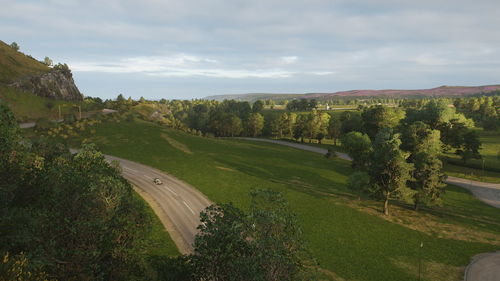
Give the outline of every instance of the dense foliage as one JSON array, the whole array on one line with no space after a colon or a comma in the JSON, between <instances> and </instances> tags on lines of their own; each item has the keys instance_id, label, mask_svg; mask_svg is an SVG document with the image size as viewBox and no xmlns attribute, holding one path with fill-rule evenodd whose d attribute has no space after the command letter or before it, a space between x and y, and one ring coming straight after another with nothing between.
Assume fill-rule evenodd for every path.
<instances>
[{"instance_id":1,"label":"dense foliage","mask_svg":"<svg viewBox=\"0 0 500 281\"><path fill-rule=\"evenodd\" d=\"M8 108L2 104L0 110L0 249L3 257L9 255L25 261L32 272L45 272L50 278L62 280L128 280L143 276L144 262L140 259L136 248L142 236L150 228L148 219L144 214L144 206L132 194L132 187L121 177L119 169L107 163L102 155L91 145L84 146L80 152L72 156L64 145L41 139L32 142L21 137L16 121ZM12 267L1 272L5 276Z\"/></svg>"},{"instance_id":2,"label":"dense foliage","mask_svg":"<svg viewBox=\"0 0 500 281\"><path fill-rule=\"evenodd\" d=\"M280 193L269 190L258 190L251 193L251 202L250 211L246 213L238 209L231 204L222 204L209 206L201 215L200 233L196 236L194 254L190 256L190 263L194 270L194 280L214 280L227 281L231 280L252 281L271 281L302 280L306 275L305 261L307 256L302 239L302 232L298 226L296 217L290 211L287 203Z\"/></svg>"}]
</instances>

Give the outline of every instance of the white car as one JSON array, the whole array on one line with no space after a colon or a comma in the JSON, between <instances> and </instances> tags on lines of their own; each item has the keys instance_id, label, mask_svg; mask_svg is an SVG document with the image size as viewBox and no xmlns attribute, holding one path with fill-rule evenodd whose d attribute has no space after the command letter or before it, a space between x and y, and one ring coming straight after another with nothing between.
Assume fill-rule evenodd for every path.
<instances>
[{"instance_id":1,"label":"white car","mask_svg":"<svg viewBox=\"0 0 500 281\"><path fill-rule=\"evenodd\" d=\"M159 185L163 184L161 180L158 178L154 178L153 182L157 185Z\"/></svg>"}]
</instances>

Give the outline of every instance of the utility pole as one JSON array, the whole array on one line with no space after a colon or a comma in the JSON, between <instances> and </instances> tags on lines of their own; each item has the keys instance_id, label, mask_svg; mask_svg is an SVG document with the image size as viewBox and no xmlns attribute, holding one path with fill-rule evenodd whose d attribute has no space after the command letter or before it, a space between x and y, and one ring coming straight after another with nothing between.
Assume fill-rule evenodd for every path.
<instances>
[{"instance_id":1,"label":"utility pole","mask_svg":"<svg viewBox=\"0 0 500 281\"><path fill-rule=\"evenodd\" d=\"M420 281L421 280L422 266L422 252L424 244L423 241L422 241L420 245L419 258L419 271L418 276L419 276L418 280Z\"/></svg>"}]
</instances>

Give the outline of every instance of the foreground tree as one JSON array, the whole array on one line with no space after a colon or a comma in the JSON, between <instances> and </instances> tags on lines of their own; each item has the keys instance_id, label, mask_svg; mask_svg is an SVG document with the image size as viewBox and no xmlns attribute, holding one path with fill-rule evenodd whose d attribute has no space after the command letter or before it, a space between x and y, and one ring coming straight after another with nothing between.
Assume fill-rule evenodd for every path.
<instances>
[{"instance_id":1,"label":"foreground tree","mask_svg":"<svg viewBox=\"0 0 500 281\"><path fill-rule=\"evenodd\" d=\"M230 204L211 205L201 215L200 231L195 240L194 248L195 253L190 258L194 270L194 280L243 280L247 281L256 280L300 280L305 270L304 262L305 252L301 238L302 234L295 217L291 212L286 202L280 193L268 190L260 190L251 193L252 198L250 210L247 214Z\"/></svg>"},{"instance_id":2,"label":"foreground tree","mask_svg":"<svg viewBox=\"0 0 500 281\"><path fill-rule=\"evenodd\" d=\"M394 134L392 128L384 128L376 136L371 157L371 163L368 169L368 173L370 177L370 193L374 196L383 200L384 204L383 210L385 215L389 215L389 199L402 199L407 201L411 199L414 193L411 189L407 187L407 182L412 179L411 174L413 170L413 165L405 160L409 155L400 149L401 142L398 134Z\"/></svg>"}]
</instances>

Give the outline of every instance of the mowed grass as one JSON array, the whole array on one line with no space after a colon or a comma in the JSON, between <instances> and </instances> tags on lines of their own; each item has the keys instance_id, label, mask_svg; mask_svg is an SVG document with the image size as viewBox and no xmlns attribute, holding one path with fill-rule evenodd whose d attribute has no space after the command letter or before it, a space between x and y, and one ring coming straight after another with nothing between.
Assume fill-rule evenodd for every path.
<instances>
[{"instance_id":1,"label":"mowed grass","mask_svg":"<svg viewBox=\"0 0 500 281\"><path fill-rule=\"evenodd\" d=\"M482 159L474 159L468 160L468 163L475 165L476 167L480 167L480 169L449 164L444 167L449 175L470 179L489 182L500 183L500 172L495 172L481 169L483 165L483 159L485 169L491 168L500 169L500 131L485 131L480 128L476 128L482 144L480 152ZM452 154L448 154L445 156L458 159L459 156Z\"/></svg>"},{"instance_id":2,"label":"mowed grass","mask_svg":"<svg viewBox=\"0 0 500 281\"><path fill-rule=\"evenodd\" d=\"M165 129L151 123L139 122L134 123L123 122L119 123L104 123L98 126L96 135L92 139L105 153L125 158L161 169L193 185L215 202L232 202L243 208L247 208L249 203L248 193L254 188L269 188L283 192L297 215L310 249L324 271L333 273L324 276L339 276L345 280L418 280L418 262L421 257L424 271L422 280L461 280L464 266L468 264L472 255L500 249L500 217L497 209L485 205L460 188L449 188L446 193L443 207L424 210L420 213L411 211L404 205L392 209L403 216L395 220L387 219L380 215L380 203L369 200L358 201L345 186L347 178L351 172L350 163L341 159L329 160L318 154L271 144L239 140L211 139L192 136L181 132ZM165 135L188 148L191 153L170 144ZM420 225L413 223L416 218L423 218L423 223L432 222L428 228L420 230ZM484 236L482 240L464 236L464 229L472 230L473 235ZM425 247L420 248L421 241Z\"/></svg>"}]
</instances>

